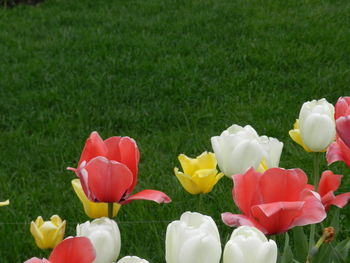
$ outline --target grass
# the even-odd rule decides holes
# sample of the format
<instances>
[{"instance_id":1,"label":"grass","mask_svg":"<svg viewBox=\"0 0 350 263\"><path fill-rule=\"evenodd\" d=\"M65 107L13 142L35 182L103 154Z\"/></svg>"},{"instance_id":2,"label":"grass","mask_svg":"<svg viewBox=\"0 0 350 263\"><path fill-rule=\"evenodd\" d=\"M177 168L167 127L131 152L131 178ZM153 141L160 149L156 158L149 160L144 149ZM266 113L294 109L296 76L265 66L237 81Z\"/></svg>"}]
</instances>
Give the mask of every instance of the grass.
<instances>
[{"instance_id":1,"label":"grass","mask_svg":"<svg viewBox=\"0 0 350 263\"><path fill-rule=\"evenodd\" d=\"M170 221L178 219L183 212L196 210L197 198L184 192L173 174L173 166L179 166L176 156L180 153L195 156L206 150L211 150L210 138L234 123L242 125L251 124L259 133L279 138L285 145L280 165L287 168L299 167L311 174L312 158L290 140L288 135L303 102L324 97L334 104L338 97L349 95L350 31L350 1L282 0L196 0L147 0L82 1L49 0L37 6L18 6L9 10L0 9L0 133L0 200L10 198L11 206L1 208L0 221L0 259L2 263L22 262L32 256L43 257L49 253L36 248L29 231L29 223L41 214L46 219L56 213L68 221L67 235L75 235L75 225L88 220L69 182L75 176L64 168L77 164L84 143L91 131L96 130L105 138L115 135L135 137L141 152L137 191L147 188L162 190L172 197L173 203L164 205L140 201L124 206L117 217L122 235L122 255L136 255L152 262L164 262L164 243L166 227ZM203 198L202 212L212 216L218 224L223 244L232 231L221 222L220 213L235 210L231 197L232 182L224 177L209 195ZM345 173L341 192L349 191L349 170L342 164L331 165L332 170ZM341 211L345 225L349 227L349 206Z\"/></svg>"}]
</instances>

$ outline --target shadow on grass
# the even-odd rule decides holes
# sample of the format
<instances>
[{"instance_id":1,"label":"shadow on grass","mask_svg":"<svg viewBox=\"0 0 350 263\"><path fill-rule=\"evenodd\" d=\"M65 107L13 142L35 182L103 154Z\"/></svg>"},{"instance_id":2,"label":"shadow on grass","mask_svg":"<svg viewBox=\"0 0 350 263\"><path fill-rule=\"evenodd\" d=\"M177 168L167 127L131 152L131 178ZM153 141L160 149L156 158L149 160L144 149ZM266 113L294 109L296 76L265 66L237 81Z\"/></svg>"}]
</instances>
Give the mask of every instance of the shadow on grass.
<instances>
[{"instance_id":1,"label":"shadow on grass","mask_svg":"<svg viewBox=\"0 0 350 263\"><path fill-rule=\"evenodd\" d=\"M36 5L42 2L44 2L44 0L0 0L0 7L5 8L12 8L16 6L16 5L23 4L32 5Z\"/></svg>"}]
</instances>

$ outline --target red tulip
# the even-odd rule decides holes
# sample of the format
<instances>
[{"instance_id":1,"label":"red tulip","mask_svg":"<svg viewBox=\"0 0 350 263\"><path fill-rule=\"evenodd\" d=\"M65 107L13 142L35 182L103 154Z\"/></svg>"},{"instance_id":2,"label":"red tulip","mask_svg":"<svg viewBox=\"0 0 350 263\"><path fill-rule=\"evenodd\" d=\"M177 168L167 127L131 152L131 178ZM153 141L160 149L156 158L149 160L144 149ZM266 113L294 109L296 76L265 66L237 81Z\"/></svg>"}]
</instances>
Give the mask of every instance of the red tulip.
<instances>
[{"instance_id":1,"label":"red tulip","mask_svg":"<svg viewBox=\"0 0 350 263\"><path fill-rule=\"evenodd\" d=\"M344 207L348 202L350 199L350 192L341 194L336 196L334 195L334 191L336 191L339 187L341 183L341 181L342 175L335 174L331 171L324 171L321 176L321 179L320 179L318 191L321 197L322 202L326 210L327 211L331 207L329 206L334 205L340 208Z\"/></svg>"},{"instance_id":2,"label":"red tulip","mask_svg":"<svg viewBox=\"0 0 350 263\"><path fill-rule=\"evenodd\" d=\"M234 214L227 212L222 214L222 219L226 225L233 226L239 226L243 225L256 227L266 234L276 234L285 232L295 226L301 226L321 222L326 216L325 210L317 193L309 189L307 182L307 175L300 169L293 169L287 170L280 168L272 168L267 170L262 174L251 168L243 174L237 174L232 176L234 182L234 186L232 191L234 202L244 214Z\"/></svg>"},{"instance_id":3,"label":"red tulip","mask_svg":"<svg viewBox=\"0 0 350 263\"><path fill-rule=\"evenodd\" d=\"M91 242L88 238L84 237L75 237L73 238L68 238L64 240L55 247L50 256L48 261L47 259L32 258L24 262L25 263L84 263L92 263L96 257L94 248Z\"/></svg>"},{"instance_id":4,"label":"red tulip","mask_svg":"<svg viewBox=\"0 0 350 263\"><path fill-rule=\"evenodd\" d=\"M136 194L130 196L137 182L137 177L139 157L139 151L135 141L131 138L127 137L111 137L103 141L97 132L92 132L85 145L78 164L78 168L67 168L73 170L80 179L84 191L87 197L92 201L97 202L115 203L125 204L138 199L151 200L159 203L166 202L172 201L167 195L162 192L153 190L144 190Z\"/></svg>"},{"instance_id":5,"label":"red tulip","mask_svg":"<svg viewBox=\"0 0 350 263\"><path fill-rule=\"evenodd\" d=\"M350 169L350 97L340 97L337 102L335 106L335 110L336 128L337 132L336 141L329 146L326 156L328 164L332 164L332 163L337 161L341 161L345 162Z\"/></svg>"}]
</instances>

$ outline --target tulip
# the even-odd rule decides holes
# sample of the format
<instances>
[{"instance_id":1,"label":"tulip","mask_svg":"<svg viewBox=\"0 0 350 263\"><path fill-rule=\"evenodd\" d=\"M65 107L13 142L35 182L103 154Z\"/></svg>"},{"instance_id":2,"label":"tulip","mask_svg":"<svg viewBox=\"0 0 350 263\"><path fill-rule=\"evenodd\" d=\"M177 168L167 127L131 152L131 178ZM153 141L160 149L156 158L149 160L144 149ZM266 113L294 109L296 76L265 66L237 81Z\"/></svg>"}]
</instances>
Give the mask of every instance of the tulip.
<instances>
[{"instance_id":1,"label":"tulip","mask_svg":"<svg viewBox=\"0 0 350 263\"><path fill-rule=\"evenodd\" d=\"M326 210L327 211L331 207L329 206L334 205L340 208L344 207L348 202L350 199L350 192L341 194L336 196L334 195L334 191L336 191L339 187L341 183L341 181L342 175L335 174L331 171L324 171L321 176L318 191L321 197L321 200Z\"/></svg>"},{"instance_id":2,"label":"tulip","mask_svg":"<svg viewBox=\"0 0 350 263\"><path fill-rule=\"evenodd\" d=\"M233 125L226 130L222 132L220 136L215 136L211 138L211 143L217 159L220 170L227 176L230 177L234 174L240 173L244 173L248 168L252 167L260 171L263 171L269 168L278 166L283 146L283 144L276 139L265 136L258 136L257 132L249 125L242 127L237 125Z\"/></svg>"},{"instance_id":3,"label":"tulip","mask_svg":"<svg viewBox=\"0 0 350 263\"><path fill-rule=\"evenodd\" d=\"M332 164L334 162L339 161L343 161L350 169L350 97L340 97L337 102L335 106L336 132L337 131L336 141L331 144L327 151L326 157L328 164Z\"/></svg>"},{"instance_id":4,"label":"tulip","mask_svg":"<svg viewBox=\"0 0 350 263\"><path fill-rule=\"evenodd\" d=\"M95 218L106 217L108 216L108 204L106 203L98 203L90 201L85 194L83 190L79 179L73 179L72 182L71 182L75 192L79 198L83 205L85 213L91 218ZM115 203L113 205L113 216L114 218L117 214L121 206L119 204Z\"/></svg>"},{"instance_id":5,"label":"tulip","mask_svg":"<svg viewBox=\"0 0 350 263\"><path fill-rule=\"evenodd\" d=\"M289 132L289 134L293 140L303 147L305 151L312 152L322 152L326 151L329 145L334 141L335 137L335 130L334 109L333 105L327 102L325 98L317 101L315 100L307 102L303 104L299 114L299 118L294 125L294 129Z\"/></svg>"},{"instance_id":6,"label":"tulip","mask_svg":"<svg viewBox=\"0 0 350 263\"><path fill-rule=\"evenodd\" d=\"M93 245L95 249L96 253L96 258L93 263L110 263L115 261L118 257L120 252L121 244L120 234L118 226L116 222L108 218L104 217L93 220L91 223L88 221L84 223L77 226L77 236L84 236L89 238Z\"/></svg>"},{"instance_id":7,"label":"tulip","mask_svg":"<svg viewBox=\"0 0 350 263\"><path fill-rule=\"evenodd\" d=\"M132 256L126 256L124 257L117 262L118 263L150 263L147 260L139 258L140 257Z\"/></svg>"},{"instance_id":8,"label":"tulip","mask_svg":"<svg viewBox=\"0 0 350 263\"><path fill-rule=\"evenodd\" d=\"M172 200L163 192L152 190L145 190L130 196L137 182L137 177L139 157L139 151L135 141L128 137L111 137L103 141L97 132L93 132L87 140L78 164L78 168L67 168L73 170L79 178L84 192L90 201L97 202L113 203L126 204L138 199L151 200L160 203L164 202L167 203Z\"/></svg>"},{"instance_id":9,"label":"tulip","mask_svg":"<svg viewBox=\"0 0 350 263\"><path fill-rule=\"evenodd\" d=\"M95 258L95 252L93 247L89 239L85 237L69 237L64 240L56 246L50 255L49 259L31 258L23 263L82 263L92 263Z\"/></svg>"},{"instance_id":10,"label":"tulip","mask_svg":"<svg viewBox=\"0 0 350 263\"><path fill-rule=\"evenodd\" d=\"M9 205L10 201L9 203L9 200L4 201L0 202L0 206L4 206Z\"/></svg>"},{"instance_id":11,"label":"tulip","mask_svg":"<svg viewBox=\"0 0 350 263\"><path fill-rule=\"evenodd\" d=\"M293 169L287 170L280 168L271 168L263 173L255 172L252 168L243 174L237 174L233 176L234 186L232 192L234 201L243 214L222 213L222 218L225 224L229 226L253 226L259 229L265 234L279 234L287 231L295 226L301 226L311 224L319 223L327 216L323 205L321 202L319 194L309 189L310 188L307 184L307 175L300 169Z\"/></svg>"},{"instance_id":12,"label":"tulip","mask_svg":"<svg viewBox=\"0 0 350 263\"><path fill-rule=\"evenodd\" d=\"M264 234L255 227L241 226L234 230L231 236L224 249L223 258L223 263L276 263L277 259L277 247L276 243L272 240L267 240Z\"/></svg>"},{"instance_id":13,"label":"tulip","mask_svg":"<svg viewBox=\"0 0 350 263\"><path fill-rule=\"evenodd\" d=\"M50 221L44 221L40 215L36 220L31 222L30 230L33 236L38 247L42 249L50 248L54 248L57 244L61 242L64 236L65 231L66 221L61 219L58 215L53 215L50 219Z\"/></svg>"},{"instance_id":14,"label":"tulip","mask_svg":"<svg viewBox=\"0 0 350 263\"><path fill-rule=\"evenodd\" d=\"M184 172L180 172L178 168L173 168L176 176L186 191L192 194L197 194L206 193L210 192L216 183L221 179L224 174L223 173L219 173L216 169L217 162L214 154L212 153L203 152L201 155L194 159L190 158L183 154L180 154L178 157Z\"/></svg>"},{"instance_id":15,"label":"tulip","mask_svg":"<svg viewBox=\"0 0 350 263\"><path fill-rule=\"evenodd\" d=\"M197 213L185 212L181 217L179 221L174 221L168 225L166 235L166 263L219 263L221 255L221 248L219 232L215 223L211 217Z\"/></svg>"}]
</instances>

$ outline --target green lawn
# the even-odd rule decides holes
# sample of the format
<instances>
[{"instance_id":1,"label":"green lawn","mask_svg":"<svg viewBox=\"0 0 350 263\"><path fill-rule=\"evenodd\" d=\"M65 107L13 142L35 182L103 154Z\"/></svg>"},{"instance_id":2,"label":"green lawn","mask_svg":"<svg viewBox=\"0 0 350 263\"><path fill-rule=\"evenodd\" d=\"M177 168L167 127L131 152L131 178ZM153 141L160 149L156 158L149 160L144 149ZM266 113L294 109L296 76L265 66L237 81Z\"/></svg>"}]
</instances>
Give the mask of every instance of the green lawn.
<instances>
[{"instance_id":1,"label":"green lawn","mask_svg":"<svg viewBox=\"0 0 350 263\"><path fill-rule=\"evenodd\" d=\"M280 166L287 168L299 167L311 174L313 159L289 138L288 133L298 115L303 102L324 97L334 104L339 96L350 95L350 1L280 0L86 0L48 0L37 6L19 6L9 10L0 9L0 201L9 198L12 205L0 208L0 263L19 263L33 256L45 257L49 254L37 248L29 231L29 223L41 214L46 219L56 213L68 222L66 236L75 235L75 225L88 220L69 182L76 176L64 168L76 165L85 142L91 131L97 130L103 138L118 135L133 137L138 143L141 153L137 191L148 188L162 190L172 198L172 203L164 205L141 201L123 206L117 218L122 236L121 256L136 255L155 263L164 262L164 243L166 227L169 222L179 218L183 211L197 211L197 197L187 194L181 187L173 173L173 166L179 166L176 155L183 153L194 156L211 149L210 138L234 123L242 125L250 124L260 133L275 137L285 143ZM203 197L201 212L213 216L219 228L223 244L232 230L220 221L221 212L236 211L231 196L232 181L224 177L210 194ZM349 169L339 162L331 166L333 171L345 173L341 192L349 191ZM349 206L342 210L344 228L350 229ZM350 234L348 230L342 236Z\"/></svg>"}]
</instances>

